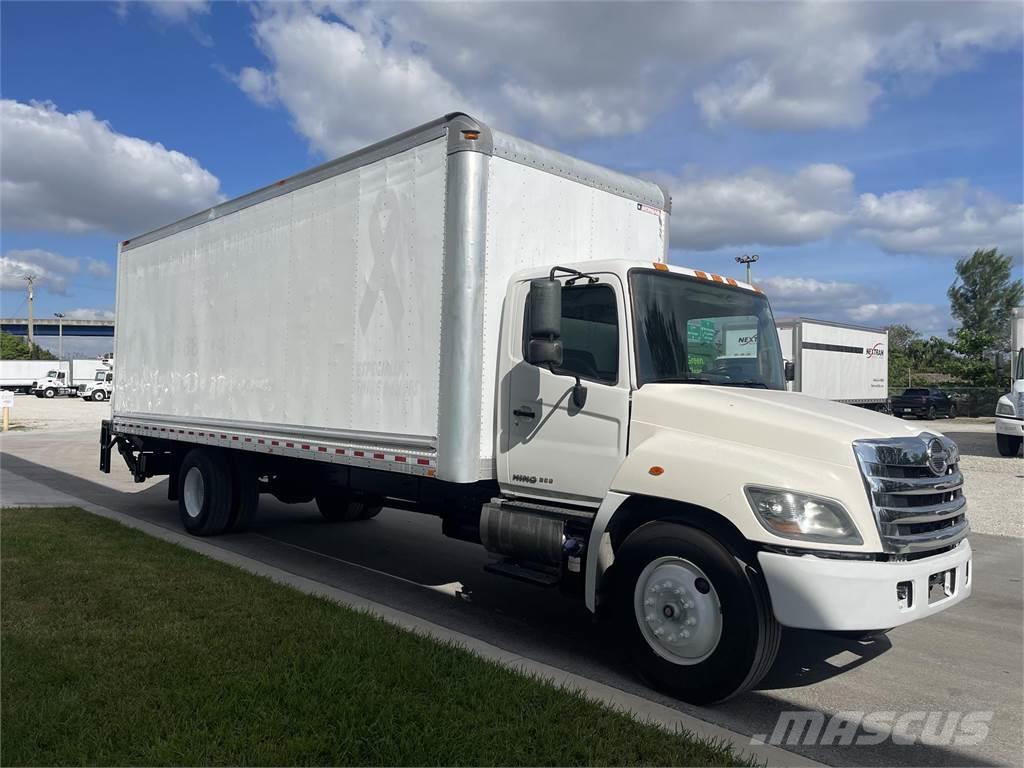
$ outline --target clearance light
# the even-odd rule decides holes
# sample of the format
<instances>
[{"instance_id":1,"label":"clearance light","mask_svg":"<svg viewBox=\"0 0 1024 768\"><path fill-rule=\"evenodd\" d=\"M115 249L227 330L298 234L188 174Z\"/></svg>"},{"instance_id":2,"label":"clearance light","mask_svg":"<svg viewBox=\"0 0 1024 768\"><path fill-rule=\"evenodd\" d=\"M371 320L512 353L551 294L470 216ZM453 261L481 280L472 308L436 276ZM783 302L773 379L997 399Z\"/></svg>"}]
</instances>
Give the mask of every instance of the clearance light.
<instances>
[{"instance_id":1,"label":"clearance light","mask_svg":"<svg viewBox=\"0 0 1024 768\"><path fill-rule=\"evenodd\" d=\"M466 140L477 140L480 135L480 131L467 130L463 130L462 134Z\"/></svg>"},{"instance_id":2,"label":"clearance light","mask_svg":"<svg viewBox=\"0 0 1024 768\"><path fill-rule=\"evenodd\" d=\"M662 263L656 262L654 264L654 268L659 271L669 271L668 265Z\"/></svg>"}]
</instances>

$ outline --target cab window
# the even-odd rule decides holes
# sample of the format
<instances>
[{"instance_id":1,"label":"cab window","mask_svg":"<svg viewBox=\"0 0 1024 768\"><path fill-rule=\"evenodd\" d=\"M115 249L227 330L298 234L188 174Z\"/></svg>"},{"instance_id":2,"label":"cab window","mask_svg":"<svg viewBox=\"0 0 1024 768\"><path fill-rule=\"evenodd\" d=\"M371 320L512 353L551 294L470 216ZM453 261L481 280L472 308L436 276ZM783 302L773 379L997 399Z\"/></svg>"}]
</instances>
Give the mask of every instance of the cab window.
<instances>
[{"instance_id":1,"label":"cab window","mask_svg":"<svg viewBox=\"0 0 1024 768\"><path fill-rule=\"evenodd\" d=\"M610 286L597 284L589 285L563 286L562 291L561 339L563 347L563 361L561 366L553 366L552 370L557 374L577 375L582 379L613 385L617 383L619 364L619 329L615 292ZM529 328L529 303L527 299L524 328ZM524 358L527 340L524 329Z\"/></svg>"}]
</instances>

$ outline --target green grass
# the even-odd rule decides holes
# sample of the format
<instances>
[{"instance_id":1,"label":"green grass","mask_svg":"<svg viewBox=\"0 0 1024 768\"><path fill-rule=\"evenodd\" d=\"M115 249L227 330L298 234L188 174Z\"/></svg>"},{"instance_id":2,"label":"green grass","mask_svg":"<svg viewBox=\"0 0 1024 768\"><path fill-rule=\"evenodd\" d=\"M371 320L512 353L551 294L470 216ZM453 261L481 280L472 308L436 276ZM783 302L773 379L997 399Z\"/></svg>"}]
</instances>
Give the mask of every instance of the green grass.
<instances>
[{"instance_id":1,"label":"green grass","mask_svg":"<svg viewBox=\"0 0 1024 768\"><path fill-rule=\"evenodd\" d=\"M641 723L574 693L502 668L454 647L396 628L370 616L287 588L77 509L0 511L0 764L136 764L574 765L592 764L727 765L742 762L729 749Z\"/></svg>"}]
</instances>

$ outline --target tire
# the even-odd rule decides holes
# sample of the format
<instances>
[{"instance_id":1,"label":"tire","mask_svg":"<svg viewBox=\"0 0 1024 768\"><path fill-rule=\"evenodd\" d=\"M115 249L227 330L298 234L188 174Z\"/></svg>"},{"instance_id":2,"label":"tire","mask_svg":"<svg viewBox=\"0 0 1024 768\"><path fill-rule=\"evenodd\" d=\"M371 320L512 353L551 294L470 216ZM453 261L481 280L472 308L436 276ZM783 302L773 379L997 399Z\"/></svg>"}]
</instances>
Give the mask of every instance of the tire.
<instances>
[{"instance_id":1,"label":"tire","mask_svg":"<svg viewBox=\"0 0 1024 768\"><path fill-rule=\"evenodd\" d=\"M92 400L96 402L102 402L105 398L105 393L101 390L96 390L92 396Z\"/></svg>"},{"instance_id":2,"label":"tire","mask_svg":"<svg viewBox=\"0 0 1024 768\"><path fill-rule=\"evenodd\" d=\"M1000 455L1006 457L1016 457L1021 448L1022 438L1017 436L1007 435L997 433L997 448Z\"/></svg>"},{"instance_id":3,"label":"tire","mask_svg":"<svg viewBox=\"0 0 1024 768\"><path fill-rule=\"evenodd\" d=\"M955 404L951 404L947 416L948 419L954 419L956 416L956 408Z\"/></svg>"},{"instance_id":4,"label":"tire","mask_svg":"<svg viewBox=\"0 0 1024 768\"><path fill-rule=\"evenodd\" d=\"M213 536L224 532L229 523L234 501L234 481L231 463L221 450L207 448L197 448L190 451L183 460L178 475L178 497L179 515L185 529L191 534L201 536Z\"/></svg>"},{"instance_id":5,"label":"tire","mask_svg":"<svg viewBox=\"0 0 1024 768\"><path fill-rule=\"evenodd\" d=\"M226 530L233 532L243 532L250 527L255 518L258 507L260 491L258 474L256 470L256 465L250 456L240 452L234 452L232 459L233 501L228 524Z\"/></svg>"},{"instance_id":6,"label":"tire","mask_svg":"<svg viewBox=\"0 0 1024 768\"><path fill-rule=\"evenodd\" d=\"M673 523L651 522L635 530L619 547L613 569L609 611L620 647L626 650L639 674L649 684L696 705L723 701L756 685L770 669L778 650L782 630L772 613L768 591L761 574L711 536L699 530ZM669 649L676 630L680 635L691 630L695 637ZM662 597L665 583L682 590L682 597ZM670 633L660 644L654 637L659 628ZM658 610L642 615L652 598ZM675 605L675 618L667 613ZM701 580L708 591L701 592Z\"/></svg>"},{"instance_id":7,"label":"tire","mask_svg":"<svg viewBox=\"0 0 1024 768\"><path fill-rule=\"evenodd\" d=\"M927 411L926 418L933 421L936 417L936 410L934 406L929 406Z\"/></svg>"},{"instance_id":8,"label":"tire","mask_svg":"<svg viewBox=\"0 0 1024 768\"><path fill-rule=\"evenodd\" d=\"M56 395L56 390L53 388L48 388L44 390L43 395L46 399L53 399Z\"/></svg>"},{"instance_id":9,"label":"tire","mask_svg":"<svg viewBox=\"0 0 1024 768\"><path fill-rule=\"evenodd\" d=\"M354 500L349 492L345 489L328 489L317 494L315 498L317 506L321 514L329 522L352 522L358 520L372 519L380 512L381 507L365 500Z\"/></svg>"}]
</instances>

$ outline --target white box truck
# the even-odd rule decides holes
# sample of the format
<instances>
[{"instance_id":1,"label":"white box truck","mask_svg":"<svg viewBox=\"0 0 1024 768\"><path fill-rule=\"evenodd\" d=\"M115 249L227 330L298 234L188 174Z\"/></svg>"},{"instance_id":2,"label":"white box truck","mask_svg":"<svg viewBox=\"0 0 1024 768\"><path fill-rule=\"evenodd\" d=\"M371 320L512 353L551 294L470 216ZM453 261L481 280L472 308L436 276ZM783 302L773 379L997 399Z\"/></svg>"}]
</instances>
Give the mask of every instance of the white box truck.
<instances>
[{"instance_id":1,"label":"white box truck","mask_svg":"<svg viewBox=\"0 0 1024 768\"><path fill-rule=\"evenodd\" d=\"M51 360L1 360L0 365L0 388L26 394L32 392L38 381L50 378L56 380L62 373L66 376L70 367L68 362Z\"/></svg>"},{"instance_id":2,"label":"white box truck","mask_svg":"<svg viewBox=\"0 0 1024 768\"><path fill-rule=\"evenodd\" d=\"M886 410L888 398L888 331L834 322L800 317L777 321L777 330L784 359L793 363L793 377L788 389L796 392L876 410Z\"/></svg>"},{"instance_id":3,"label":"white box truck","mask_svg":"<svg viewBox=\"0 0 1024 768\"><path fill-rule=\"evenodd\" d=\"M35 381L30 391L38 397L47 399L62 396L74 397L78 396L82 386L96 381L98 375L105 374L108 369L104 362L98 359L77 359L60 363L60 370L50 370L46 376Z\"/></svg>"},{"instance_id":4,"label":"white box truck","mask_svg":"<svg viewBox=\"0 0 1024 768\"><path fill-rule=\"evenodd\" d=\"M997 448L1001 455L1013 457L1019 455L1024 438L1024 306L1012 309L1011 324L1011 382L1009 392L997 401L995 424Z\"/></svg>"},{"instance_id":5,"label":"white box truck","mask_svg":"<svg viewBox=\"0 0 1024 768\"><path fill-rule=\"evenodd\" d=\"M666 264L671 201L662 188L517 139L462 114L453 114L120 245L116 318L117 388L101 432L100 468L107 473L115 447L137 481L164 474L186 531L207 536L247 525L263 492L286 502L315 502L328 522L372 518L383 505L437 515L445 535L480 543L496 556L491 571L575 592L616 631L620 647L649 680L680 697L697 702L719 701L755 685L776 657L781 625L835 631L875 631L932 615L964 600L971 592L971 553L957 448L949 439L880 414L785 391L783 362L768 300L761 292L732 278Z\"/></svg>"}]
</instances>

